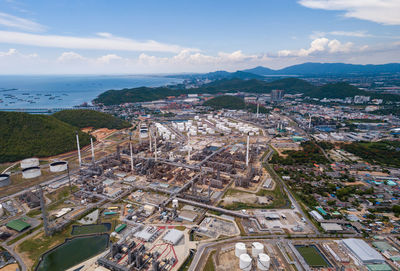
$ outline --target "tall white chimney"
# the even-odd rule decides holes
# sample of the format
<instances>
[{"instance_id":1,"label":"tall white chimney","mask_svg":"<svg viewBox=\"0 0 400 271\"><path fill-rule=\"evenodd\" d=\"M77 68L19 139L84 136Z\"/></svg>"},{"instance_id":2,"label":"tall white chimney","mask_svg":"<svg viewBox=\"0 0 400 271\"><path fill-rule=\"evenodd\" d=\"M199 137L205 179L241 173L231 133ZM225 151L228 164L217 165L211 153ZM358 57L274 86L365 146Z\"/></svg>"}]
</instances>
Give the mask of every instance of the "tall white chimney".
<instances>
[{"instance_id":1,"label":"tall white chimney","mask_svg":"<svg viewBox=\"0 0 400 271\"><path fill-rule=\"evenodd\" d=\"M154 144L155 154L155 161L157 161L157 135L156 133L154 138L155 140Z\"/></svg>"},{"instance_id":2,"label":"tall white chimney","mask_svg":"<svg viewBox=\"0 0 400 271\"><path fill-rule=\"evenodd\" d=\"M134 168L133 163L133 153L132 148L132 144L130 141L130 151L131 165L131 170L133 171Z\"/></svg>"},{"instance_id":3,"label":"tall white chimney","mask_svg":"<svg viewBox=\"0 0 400 271\"><path fill-rule=\"evenodd\" d=\"M188 163L190 161L191 153L190 139L190 135L188 132Z\"/></svg>"},{"instance_id":4,"label":"tall white chimney","mask_svg":"<svg viewBox=\"0 0 400 271\"><path fill-rule=\"evenodd\" d=\"M258 118L259 114L259 103L257 103L257 113L256 117Z\"/></svg>"},{"instance_id":5,"label":"tall white chimney","mask_svg":"<svg viewBox=\"0 0 400 271\"><path fill-rule=\"evenodd\" d=\"M248 166L249 162L249 133L247 136L247 141L246 156L246 166Z\"/></svg>"},{"instance_id":6,"label":"tall white chimney","mask_svg":"<svg viewBox=\"0 0 400 271\"><path fill-rule=\"evenodd\" d=\"M92 159L93 164L95 161L95 159L94 148L92 136L90 139L91 143L91 147Z\"/></svg>"},{"instance_id":7,"label":"tall white chimney","mask_svg":"<svg viewBox=\"0 0 400 271\"><path fill-rule=\"evenodd\" d=\"M78 132L76 132L77 147L78 153L79 166L83 165L82 164L80 149L79 139Z\"/></svg>"}]
</instances>

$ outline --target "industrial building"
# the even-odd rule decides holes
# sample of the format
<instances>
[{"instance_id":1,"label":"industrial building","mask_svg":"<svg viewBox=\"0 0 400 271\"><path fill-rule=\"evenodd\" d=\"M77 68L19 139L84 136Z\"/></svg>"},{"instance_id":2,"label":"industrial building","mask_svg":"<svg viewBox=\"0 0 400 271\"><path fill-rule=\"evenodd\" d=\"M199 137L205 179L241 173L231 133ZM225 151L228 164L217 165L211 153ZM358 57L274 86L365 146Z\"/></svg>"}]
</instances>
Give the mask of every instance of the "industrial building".
<instances>
[{"instance_id":1,"label":"industrial building","mask_svg":"<svg viewBox=\"0 0 400 271\"><path fill-rule=\"evenodd\" d=\"M164 241L173 245L177 245L184 236L182 231L176 230L177 229L173 229L171 230L170 230L164 235L163 240Z\"/></svg>"},{"instance_id":2,"label":"industrial building","mask_svg":"<svg viewBox=\"0 0 400 271\"><path fill-rule=\"evenodd\" d=\"M18 220L14 220L7 223L6 226L11 229L16 231L21 232L30 227L31 225L28 223L27 223L21 219L16 219Z\"/></svg>"},{"instance_id":3,"label":"industrial building","mask_svg":"<svg viewBox=\"0 0 400 271\"><path fill-rule=\"evenodd\" d=\"M347 239L343 240L344 245L348 248L361 263L366 264L380 263L384 263L385 261L383 257L379 252L374 249L367 243L364 240L360 239L351 238Z\"/></svg>"}]
</instances>

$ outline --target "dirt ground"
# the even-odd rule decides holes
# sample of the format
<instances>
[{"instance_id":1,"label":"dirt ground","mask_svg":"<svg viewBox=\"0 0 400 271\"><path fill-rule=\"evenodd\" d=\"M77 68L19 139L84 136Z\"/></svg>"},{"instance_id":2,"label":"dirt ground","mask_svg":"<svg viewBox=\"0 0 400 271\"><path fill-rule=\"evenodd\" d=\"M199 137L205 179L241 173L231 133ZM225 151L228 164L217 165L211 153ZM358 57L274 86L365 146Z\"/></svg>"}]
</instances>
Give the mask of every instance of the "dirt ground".
<instances>
[{"instance_id":1,"label":"dirt ground","mask_svg":"<svg viewBox=\"0 0 400 271\"><path fill-rule=\"evenodd\" d=\"M97 140L101 140L107 137L111 134L117 131L116 129L101 128L101 129L94 130L91 134L95 136Z\"/></svg>"},{"instance_id":2,"label":"dirt ground","mask_svg":"<svg viewBox=\"0 0 400 271\"><path fill-rule=\"evenodd\" d=\"M18 264L11 264L9 265L8 265L0 269L0 271L16 271L18 268Z\"/></svg>"}]
</instances>

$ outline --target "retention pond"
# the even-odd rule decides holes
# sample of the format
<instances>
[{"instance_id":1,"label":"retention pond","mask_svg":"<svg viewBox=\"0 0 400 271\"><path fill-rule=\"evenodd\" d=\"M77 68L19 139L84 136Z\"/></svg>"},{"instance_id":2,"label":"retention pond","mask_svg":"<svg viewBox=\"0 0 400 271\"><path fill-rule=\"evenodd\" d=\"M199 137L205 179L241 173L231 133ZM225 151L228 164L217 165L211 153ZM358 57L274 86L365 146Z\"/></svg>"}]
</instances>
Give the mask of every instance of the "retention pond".
<instances>
[{"instance_id":1,"label":"retention pond","mask_svg":"<svg viewBox=\"0 0 400 271\"><path fill-rule=\"evenodd\" d=\"M44 254L41 259L35 271L63 271L76 265L106 250L108 246L109 240L109 234L101 234L99 235L93 235L89 236L77 237L71 239L67 239L64 243L49 251Z\"/></svg>"}]
</instances>

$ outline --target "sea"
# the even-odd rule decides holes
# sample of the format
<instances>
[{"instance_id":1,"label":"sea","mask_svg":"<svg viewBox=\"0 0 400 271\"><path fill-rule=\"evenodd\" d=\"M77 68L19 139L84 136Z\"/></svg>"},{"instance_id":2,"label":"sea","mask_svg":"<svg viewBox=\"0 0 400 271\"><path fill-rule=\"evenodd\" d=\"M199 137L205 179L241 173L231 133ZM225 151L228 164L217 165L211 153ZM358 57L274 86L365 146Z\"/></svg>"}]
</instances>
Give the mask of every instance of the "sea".
<instances>
[{"instance_id":1,"label":"sea","mask_svg":"<svg viewBox=\"0 0 400 271\"><path fill-rule=\"evenodd\" d=\"M47 75L0 75L0 110L23 109L37 109L68 108L86 103L90 105L93 99L107 90L139 87L143 86L154 87L180 83L181 79L170 78L161 76L129 75Z\"/></svg>"}]
</instances>

